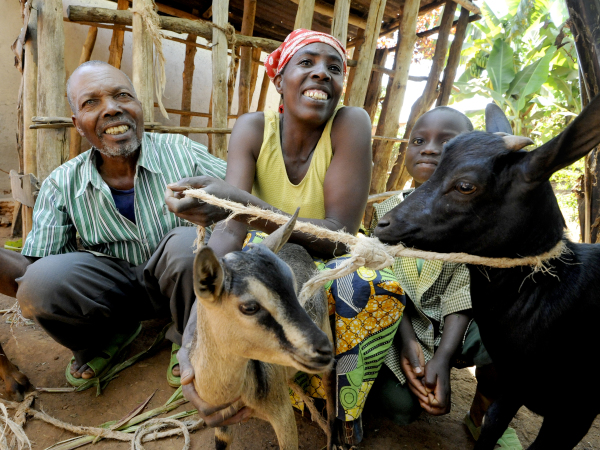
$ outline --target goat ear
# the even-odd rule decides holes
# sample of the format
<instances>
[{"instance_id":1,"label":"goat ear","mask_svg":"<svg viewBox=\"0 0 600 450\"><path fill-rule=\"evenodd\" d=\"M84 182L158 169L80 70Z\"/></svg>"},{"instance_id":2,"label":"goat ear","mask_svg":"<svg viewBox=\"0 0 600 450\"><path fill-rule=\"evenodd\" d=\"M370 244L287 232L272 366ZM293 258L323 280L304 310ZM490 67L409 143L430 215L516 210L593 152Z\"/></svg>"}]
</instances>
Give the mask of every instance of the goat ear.
<instances>
[{"instance_id":1,"label":"goat ear","mask_svg":"<svg viewBox=\"0 0 600 450\"><path fill-rule=\"evenodd\" d=\"M486 131L492 133L503 133L507 135L511 135L513 134L511 125L504 113L500 107L494 103L491 103L486 106L485 111L485 121Z\"/></svg>"},{"instance_id":2,"label":"goat ear","mask_svg":"<svg viewBox=\"0 0 600 450\"><path fill-rule=\"evenodd\" d=\"M222 291L223 287L224 272L220 263L213 250L209 247L202 247L194 259L194 291L198 299L212 301L216 301L219 297Z\"/></svg>"},{"instance_id":3,"label":"goat ear","mask_svg":"<svg viewBox=\"0 0 600 450\"><path fill-rule=\"evenodd\" d=\"M288 222L275 231L265 239L261 244L264 245L276 254L288 240L294 229L295 224L299 213L300 208L297 209L293 216L289 220Z\"/></svg>"},{"instance_id":4,"label":"goat ear","mask_svg":"<svg viewBox=\"0 0 600 450\"><path fill-rule=\"evenodd\" d=\"M585 155L600 143L600 96L596 96L569 125L563 132L542 146L528 154L523 162L525 175L529 181L545 181L555 172L573 163Z\"/></svg>"}]
</instances>

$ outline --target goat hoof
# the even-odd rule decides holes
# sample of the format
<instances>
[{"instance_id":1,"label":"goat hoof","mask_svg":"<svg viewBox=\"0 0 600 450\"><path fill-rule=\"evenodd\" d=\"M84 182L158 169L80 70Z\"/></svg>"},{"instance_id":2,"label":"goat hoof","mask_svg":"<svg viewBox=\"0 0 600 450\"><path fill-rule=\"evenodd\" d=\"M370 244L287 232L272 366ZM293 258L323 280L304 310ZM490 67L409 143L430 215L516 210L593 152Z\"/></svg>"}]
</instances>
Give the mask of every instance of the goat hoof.
<instances>
[{"instance_id":1,"label":"goat hoof","mask_svg":"<svg viewBox=\"0 0 600 450\"><path fill-rule=\"evenodd\" d=\"M5 393L10 400L21 402L24 398L24 394L30 386L30 383L27 377L19 371L17 367L9 363L12 367L8 370L4 371L0 376L4 380L5 386Z\"/></svg>"}]
</instances>

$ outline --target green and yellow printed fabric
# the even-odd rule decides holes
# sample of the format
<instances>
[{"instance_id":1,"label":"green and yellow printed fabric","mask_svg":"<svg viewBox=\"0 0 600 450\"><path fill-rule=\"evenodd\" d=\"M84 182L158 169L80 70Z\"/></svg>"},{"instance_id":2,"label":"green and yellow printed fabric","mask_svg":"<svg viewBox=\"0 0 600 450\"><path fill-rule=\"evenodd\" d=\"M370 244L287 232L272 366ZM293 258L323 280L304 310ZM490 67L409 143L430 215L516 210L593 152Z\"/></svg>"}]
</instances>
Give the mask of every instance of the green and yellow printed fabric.
<instances>
[{"instance_id":1,"label":"green and yellow printed fabric","mask_svg":"<svg viewBox=\"0 0 600 450\"><path fill-rule=\"evenodd\" d=\"M329 315L334 317L335 329L337 396L337 417L343 421L356 420L361 414L368 394L388 352L403 314L405 300L403 291L391 268L375 271L361 266L356 272L336 280L330 281L325 287L329 305ZM297 373L296 381L310 397L326 398L320 377L316 375ZM350 257L349 254L326 261L313 258L319 271L335 269ZM248 234L244 244L260 242L266 237L265 233L253 231ZM291 393L293 405L302 410L304 405L301 399Z\"/></svg>"}]
</instances>

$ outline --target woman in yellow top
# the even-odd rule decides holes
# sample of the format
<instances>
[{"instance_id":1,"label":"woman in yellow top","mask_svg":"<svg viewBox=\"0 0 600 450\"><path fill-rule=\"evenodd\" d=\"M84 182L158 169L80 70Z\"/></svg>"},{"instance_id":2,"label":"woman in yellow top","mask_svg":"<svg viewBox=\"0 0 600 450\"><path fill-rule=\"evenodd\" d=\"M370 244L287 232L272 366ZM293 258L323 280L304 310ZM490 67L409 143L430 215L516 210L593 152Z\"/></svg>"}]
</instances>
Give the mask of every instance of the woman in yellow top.
<instances>
[{"instance_id":1,"label":"woman in yellow top","mask_svg":"<svg viewBox=\"0 0 600 450\"><path fill-rule=\"evenodd\" d=\"M250 204L291 215L300 205L299 219L330 229L357 233L366 204L372 169L370 118L361 107L339 107L346 67L346 55L343 45L330 35L306 30L297 30L288 36L280 48L266 58L265 67L284 103L279 114L272 111L245 114L238 118L231 135L225 181L205 177L183 180L169 187L175 194L168 193L166 201L171 210L181 217L205 226L227 217L227 212L191 199L183 199L181 193L186 187L203 187L208 193L244 204ZM360 416L367 395L374 381L398 326L404 306L404 295L392 272L363 269L330 284L328 296L336 315L335 320L338 404L337 417L345 425L339 427L348 444L356 444L361 440ZM272 233L279 225L263 220L252 221L250 227L256 231L249 232L248 217L239 217L235 220L217 224L208 244L219 256L240 249L249 241L258 242L265 233ZM342 245L294 231L289 241L304 246L313 257L321 258L320 268L335 267L348 250ZM319 380L305 376L300 381L310 395L319 396ZM185 355L180 353L183 372L182 383L188 384L192 377ZM244 417L241 411L232 421Z\"/></svg>"}]
</instances>

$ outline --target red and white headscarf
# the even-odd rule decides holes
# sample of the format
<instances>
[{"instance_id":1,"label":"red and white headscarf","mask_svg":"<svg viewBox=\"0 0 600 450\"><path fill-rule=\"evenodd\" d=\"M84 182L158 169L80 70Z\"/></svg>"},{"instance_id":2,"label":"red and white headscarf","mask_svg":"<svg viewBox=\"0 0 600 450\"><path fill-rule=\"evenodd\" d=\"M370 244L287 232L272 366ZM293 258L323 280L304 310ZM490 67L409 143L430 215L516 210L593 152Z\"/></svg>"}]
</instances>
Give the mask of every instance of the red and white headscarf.
<instances>
[{"instance_id":1,"label":"red and white headscarf","mask_svg":"<svg viewBox=\"0 0 600 450\"><path fill-rule=\"evenodd\" d=\"M337 51L342 59L343 63L343 72L345 76L347 65L347 57L344 45L337 38L325 33L303 29L297 29L288 35L282 44L277 49L267 56L264 65L267 74L272 81L278 73L279 74L298 50L303 47L312 43L321 42L329 45Z\"/></svg>"}]
</instances>

